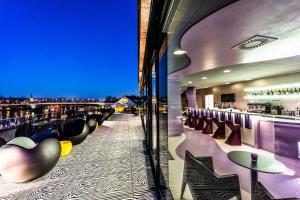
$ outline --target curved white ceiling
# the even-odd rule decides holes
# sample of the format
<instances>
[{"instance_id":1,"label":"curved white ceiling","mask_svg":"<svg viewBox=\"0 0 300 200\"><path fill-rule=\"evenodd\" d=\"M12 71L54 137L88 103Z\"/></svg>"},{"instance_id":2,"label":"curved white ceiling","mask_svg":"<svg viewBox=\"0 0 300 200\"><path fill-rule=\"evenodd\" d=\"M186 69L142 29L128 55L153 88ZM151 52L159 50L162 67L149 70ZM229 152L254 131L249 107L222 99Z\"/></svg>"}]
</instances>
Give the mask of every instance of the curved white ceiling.
<instances>
[{"instance_id":1,"label":"curved white ceiling","mask_svg":"<svg viewBox=\"0 0 300 200\"><path fill-rule=\"evenodd\" d=\"M182 49L186 51L191 60L191 64L187 67L170 75L174 77L183 77L203 71L226 66L264 61L283 58L291 57L296 55L300 55L300 5L299 0L240 0L218 11L199 22L186 32L182 38L181 43ZM279 38L277 40L253 50L246 50L232 49L232 47L255 35L261 35Z\"/></svg>"}]
</instances>

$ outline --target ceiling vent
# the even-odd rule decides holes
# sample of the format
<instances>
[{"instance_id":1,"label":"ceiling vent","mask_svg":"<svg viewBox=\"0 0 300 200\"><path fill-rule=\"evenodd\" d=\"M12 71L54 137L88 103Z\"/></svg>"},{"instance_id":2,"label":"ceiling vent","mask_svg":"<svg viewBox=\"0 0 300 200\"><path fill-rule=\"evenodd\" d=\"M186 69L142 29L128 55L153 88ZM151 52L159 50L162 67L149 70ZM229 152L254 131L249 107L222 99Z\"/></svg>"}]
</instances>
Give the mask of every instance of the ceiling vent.
<instances>
[{"instance_id":1,"label":"ceiling vent","mask_svg":"<svg viewBox=\"0 0 300 200\"><path fill-rule=\"evenodd\" d=\"M232 49L250 50L255 49L259 47L269 43L278 39L278 38L271 37L259 35L256 35L252 37L232 47Z\"/></svg>"}]
</instances>

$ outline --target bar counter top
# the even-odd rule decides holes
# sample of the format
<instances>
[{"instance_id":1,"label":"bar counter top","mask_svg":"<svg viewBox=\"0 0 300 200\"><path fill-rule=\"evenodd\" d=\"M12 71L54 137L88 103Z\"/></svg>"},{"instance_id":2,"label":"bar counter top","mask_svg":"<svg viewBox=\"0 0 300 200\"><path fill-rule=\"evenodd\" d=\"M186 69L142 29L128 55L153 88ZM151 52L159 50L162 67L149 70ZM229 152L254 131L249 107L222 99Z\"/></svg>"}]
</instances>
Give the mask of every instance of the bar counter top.
<instances>
[{"instance_id":1,"label":"bar counter top","mask_svg":"<svg viewBox=\"0 0 300 200\"><path fill-rule=\"evenodd\" d=\"M285 122L300 123L300 116L296 116L280 115L274 115L270 114L258 113L244 111L240 111L237 109L224 109L214 108L212 109L198 108L199 109L215 111L224 112L238 113L242 114L246 114L251 115L258 116L266 118L266 120L270 120L275 121Z\"/></svg>"}]
</instances>

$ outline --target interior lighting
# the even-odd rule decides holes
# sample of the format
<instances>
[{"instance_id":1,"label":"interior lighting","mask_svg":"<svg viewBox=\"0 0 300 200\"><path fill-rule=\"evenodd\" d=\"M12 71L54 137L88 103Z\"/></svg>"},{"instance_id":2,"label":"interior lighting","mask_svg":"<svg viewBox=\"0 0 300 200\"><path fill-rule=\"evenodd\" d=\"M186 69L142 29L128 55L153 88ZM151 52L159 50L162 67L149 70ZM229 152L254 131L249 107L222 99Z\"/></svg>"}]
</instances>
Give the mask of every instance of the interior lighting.
<instances>
[{"instance_id":1,"label":"interior lighting","mask_svg":"<svg viewBox=\"0 0 300 200\"><path fill-rule=\"evenodd\" d=\"M177 50L172 53L175 55L181 55L186 54L186 51L182 50Z\"/></svg>"},{"instance_id":2,"label":"interior lighting","mask_svg":"<svg viewBox=\"0 0 300 200\"><path fill-rule=\"evenodd\" d=\"M226 84L227 85L231 83L228 82L224 84Z\"/></svg>"},{"instance_id":3,"label":"interior lighting","mask_svg":"<svg viewBox=\"0 0 300 200\"><path fill-rule=\"evenodd\" d=\"M300 83L294 83L290 84L286 84L278 85L268 86L258 87L246 88L243 90L247 92L262 91L271 90L278 89L282 89L300 87Z\"/></svg>"},{"instance_id":4,"label":"interior lighting","mask_svg":"<svg viewBox=\"0 0 300 200\"><path fill-rule=\"evenodd\" d=\"M298 94L290 94L288 95L261 95L257 96L249 95L244 96L244 99L287 99L296 98L300 98L300 95Z\"/></svg>"},{"instance_id":5,"label":"interior lighting","mask_svg":"<svg viewBox=\"0 0 300 200\"><path fill-rule=\"evenodd\" d=\"M300 141L298 141L298 158L300 158Z\"/></svg>"},{"instance_id":6,"label":"interior lighting","mask_svg":"<svg viewBox=\"0 0 300 200\"><path fill-rule=\"evenodd\" d=\"M232 71L229 69L227 69L222 72L226 73L230 73Z\"/></svg>"},{"instance_id":7,"label":"interior lighting","mask_svg":"<svg viewBox=\"0 0 300 200\"><path fill-rule=\"evenodd\" d=\"M190 81L189 80L188 84L192 84L194 82Z\"/></svg>"},{"instance_id":8,"label":"interior lighting","mask_svg":"<svg viewBox=\"0 0 300 200\"><path fill-rule=\"evenodd\" d=\"M200 79L205 80L207 79L207 77L203 77Z\"/></svg>"}]
</instances>

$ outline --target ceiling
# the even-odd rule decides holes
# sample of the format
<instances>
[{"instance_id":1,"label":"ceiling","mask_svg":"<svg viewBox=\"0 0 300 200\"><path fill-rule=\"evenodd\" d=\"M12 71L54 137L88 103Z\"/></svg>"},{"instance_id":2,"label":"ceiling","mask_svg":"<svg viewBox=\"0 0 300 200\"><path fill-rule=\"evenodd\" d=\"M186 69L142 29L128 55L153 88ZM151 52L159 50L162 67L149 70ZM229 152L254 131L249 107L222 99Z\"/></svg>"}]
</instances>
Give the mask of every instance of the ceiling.
<instances>
[{"instance_id":1,"label":"ceiling","mask_svg":"<svg viewBox=\"0 0 300 200\"><path fill-rule=\"evenodd\" d=\"M228 5L236 0L183 0L172 0L165 23L163 27L163 32L168 33L168 72L169 74L179 70L185 67L190 64L190 60L188 56L184 55L180 55L174 56L173 52L181 48L180 43L182 37L185 33L189 29L200 20L208 16L212 13Z\"/></svg>"},{"instance_id":2,"label":"ceiling","mask_svg":"<svg viewBox=\"0 0 300 200\"><path fill-rule=\"evenodd\" d=\"M228 82L239 82L249 78L255 79L274 75L292 73L300 70L300 52L300 5L299 0L250 0L241 0L230 4L205 18L190 28L183 36L180 43L182 49L186 51L191 63L184 68L169 75L169 78L178 79L184 79L184 82L192 81L197 87L203 87L207 85L219 85ZM277 38L279 39L252 50L231 49L236 45L255 35L263 35ZM232 72L227 74L221 72L226 68L232 68ZM201 76L207 76L208 80L202 80Z\"/></svg>"},{"instance_id":3,"label":"ceiling","mask_svg":"<svg viewBox=\"0 0 300 200\"><path fill-rule=\"evenodd\" d=\"M147 36L148 26L149 16L150 12L151 0L140 0L140 6L139 10L140 14L139 21L139 81L141 80L142 76L142 71L144 60L145 49Z\"/></svg>"},{"instance_id":4,"label":"ceiling","mask_svg":"<svg viewBox=\"0 0 300 200\"><path fill-rule=\"evenodd\" d=\"M296 56L288 58L282 59L277 59L268 61L251 63L246 65L244 64L235 65L226 67L208 70L185 77L181 82L181 85L183 89L187 87L194 87L199 88L214 87L212 86L222 85L230 83L247 81L257 79L273 76L281 75L285 74L289 74L292 72L300 72L300 56ZM232 70L230 73L226 73L222 72L226 69ZM201 79L205 77L208 79Z\"/></svg>"}]
</instances>

